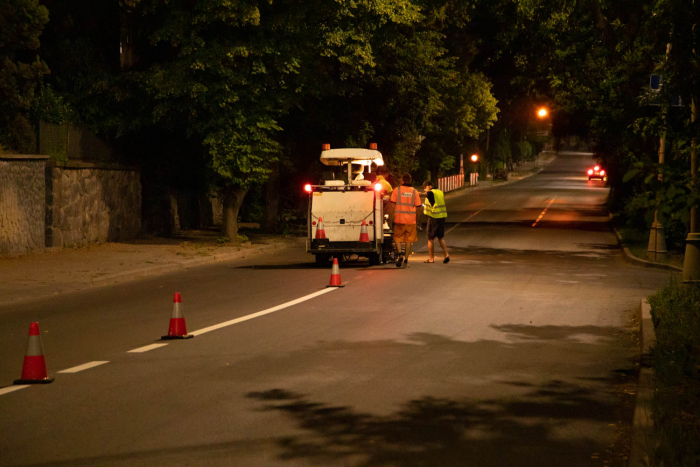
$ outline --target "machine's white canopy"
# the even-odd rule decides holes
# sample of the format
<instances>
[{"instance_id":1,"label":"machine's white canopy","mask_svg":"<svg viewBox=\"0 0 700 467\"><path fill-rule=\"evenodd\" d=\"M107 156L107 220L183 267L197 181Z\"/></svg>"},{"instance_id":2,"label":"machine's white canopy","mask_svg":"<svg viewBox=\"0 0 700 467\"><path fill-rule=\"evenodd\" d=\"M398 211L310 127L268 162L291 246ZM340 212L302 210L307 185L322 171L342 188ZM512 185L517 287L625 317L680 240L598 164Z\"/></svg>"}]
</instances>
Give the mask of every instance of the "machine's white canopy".
<instances>
[{"instance_id":1,"label":"machine's white canopy","mask_svg":"<svg viewBox=\"0 0 700 467\"><path fill-rule=\"evenodd\" d=\"M373 162L378 166L384 166L382 155L378 150L357 148L340 148L338 149L331 149L322 151L320 159L321 163L327 166L338 166L351 162L356 165L362 165L369 166Z\"/></svg>"}]
</instances>

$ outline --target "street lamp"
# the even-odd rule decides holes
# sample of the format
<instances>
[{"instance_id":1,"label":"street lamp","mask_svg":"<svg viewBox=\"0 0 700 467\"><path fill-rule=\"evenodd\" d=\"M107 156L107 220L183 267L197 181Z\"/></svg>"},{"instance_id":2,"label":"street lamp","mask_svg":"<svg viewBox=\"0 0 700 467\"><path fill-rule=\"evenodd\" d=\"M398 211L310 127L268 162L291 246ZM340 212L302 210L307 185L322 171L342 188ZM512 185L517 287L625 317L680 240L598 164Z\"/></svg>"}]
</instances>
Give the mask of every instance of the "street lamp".
<instances>
[{"instance_id":1,"label":"street lamp","mask_svg":"<svg viewBox=\"0 0 700 467\"><path fill-rule=\"evenodd\" d=\"M477 162L479 158L477 154L472 154L470 158L473 163L475 163Z\"/></svg>"},{"instance_id":2,"label":"street lamp","mask_svg":"<svg viewBox=\"0 0 700 467\"><path fill-rule=\"evenodd\" d=\"M547 117L548 113L548 110L544 107L540 107L537 112L537 116L540 118L544 118Z\"/></svg>"}]
</instances>

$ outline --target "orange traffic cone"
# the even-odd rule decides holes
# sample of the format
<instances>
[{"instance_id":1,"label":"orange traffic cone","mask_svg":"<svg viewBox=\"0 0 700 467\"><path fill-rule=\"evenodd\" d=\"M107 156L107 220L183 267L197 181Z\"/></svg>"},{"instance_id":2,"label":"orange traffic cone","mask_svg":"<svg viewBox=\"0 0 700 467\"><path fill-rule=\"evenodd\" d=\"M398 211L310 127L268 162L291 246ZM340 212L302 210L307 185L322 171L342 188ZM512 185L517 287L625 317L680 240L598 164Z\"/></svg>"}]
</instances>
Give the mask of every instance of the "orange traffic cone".
<instances>
[{"instance_id":1,"label":"orange traffic cone","mask_svg":"<svg viewBox=\"0 0 700 467\"><path fill-rule=\"evenodd\" d=\"M315 239L319 240L320 239L325 239L327 238L325 234L324 226L322 218L319 217L319 219L316 232Z\"/></svg>"},{"instance_id":2,"label":"orange traffic cone","mask_svg":"<svg viewBox=\"0 0 700 467\"><path fill-rule=\"evenodd\" d=\"M47 384L53 382L55 378L48 378L43 350L38 323L33 321L30 326L28 341L22 371L21 379L14 381L14 384Z\"/></svg>"},{"instance_id":3,"label":"orange traffic cone","mask_svg":"<svg viewBox=\"0 0 700 467\"><path fill-rule=\"evenodd\" d=\"M363 220L361 225L360 240L358 241L362 242L369 243L369 238L366 221L364 220Z\"/></svg>"},{"instance_id":4,"label":"orange traffic cone","mask_svg":"<svg viewBox=\"0 0 700 467\"><path fill-rule=\"evenodd\" d=\"M338 259L334 257L330 281L330 284L326 287L345 287L341 283L341 279L340 277Z\"/></svg>"},{"instance_id":5,"label":"orange traffic cone","mask_svg":"<svg viewBox=\"0 0 700 467\"><path fill-rule=\"evenodd\" d=\"M188 335L185 322L184 313L182 309L181 297L180 293L175 293L173 311L171 317L167 336L162 336L162 340L181 339L186 339L194 337L193 335Z\"/></svg>"}]
</instances>

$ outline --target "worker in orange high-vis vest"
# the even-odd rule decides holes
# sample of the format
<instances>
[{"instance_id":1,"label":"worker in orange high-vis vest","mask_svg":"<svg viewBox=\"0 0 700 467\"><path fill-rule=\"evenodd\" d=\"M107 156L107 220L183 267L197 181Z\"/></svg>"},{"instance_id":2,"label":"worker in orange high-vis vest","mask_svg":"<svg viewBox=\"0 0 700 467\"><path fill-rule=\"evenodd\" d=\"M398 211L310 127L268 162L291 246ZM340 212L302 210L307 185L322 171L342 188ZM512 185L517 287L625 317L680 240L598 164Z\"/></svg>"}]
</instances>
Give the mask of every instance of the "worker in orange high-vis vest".
<instances>
[{"instance_id":1,"label":"worker in orange high-vis vest","mask_svg":"<svg viewBox=\"0 0 700 467\"><path fill-rule=\"evenodd\" d=\"M410 174L404 174L402 178L402 185L392 191L390 202L395 204L394 229L394 238L397 248L398 258L396 263L397 267L408 266L408 262L411 252L411 244L417 241L416 219L419 214L417 210L422 205L419 193L411 185L412 179ZM403 252L401 244L406 244Z\"/></svg>"}]
</instances>

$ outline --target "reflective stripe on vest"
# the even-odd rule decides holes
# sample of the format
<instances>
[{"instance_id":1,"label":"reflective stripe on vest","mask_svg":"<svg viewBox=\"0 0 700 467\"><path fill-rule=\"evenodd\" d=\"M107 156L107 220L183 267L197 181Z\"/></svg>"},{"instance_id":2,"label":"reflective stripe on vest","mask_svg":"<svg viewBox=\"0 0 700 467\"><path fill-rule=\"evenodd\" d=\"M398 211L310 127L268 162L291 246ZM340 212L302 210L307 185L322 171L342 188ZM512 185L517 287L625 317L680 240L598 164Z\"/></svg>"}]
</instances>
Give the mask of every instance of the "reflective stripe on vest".
<instances>
[{"instance_id":1,"label":"reflective stripe on vest","mask_svg":"<svg viewBox=\"0 0 700 467\"><path fill-rule=\"evenodd\" d=\"M405 191L402 194L402 186L400 186L394 191L397 191L397 197L395 213L395 223L404 224L416 224L416 214L415 197L417 192L414 188L409 188L411 190L411 195L410 202L405 202L403 198L408 198L408 196L402 196L409 193Z\"/></svg>"},{"instance_id":2,"label":"reflective stripe on vest","mask_svg":"<svg viewBox=\"0 0 700 467\"><path fill-rule=\"evenodd\" d=\"M434 189L430 191L433 193L435 204L431 206L427 198L424 207L424 214L430 217L435 218L446 218L447 216L444 194L441 190Z\"/></svg>"}]
</instances>

